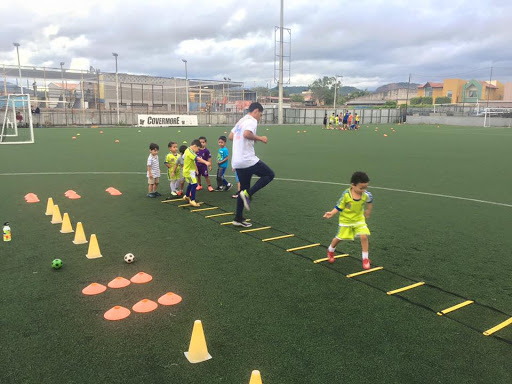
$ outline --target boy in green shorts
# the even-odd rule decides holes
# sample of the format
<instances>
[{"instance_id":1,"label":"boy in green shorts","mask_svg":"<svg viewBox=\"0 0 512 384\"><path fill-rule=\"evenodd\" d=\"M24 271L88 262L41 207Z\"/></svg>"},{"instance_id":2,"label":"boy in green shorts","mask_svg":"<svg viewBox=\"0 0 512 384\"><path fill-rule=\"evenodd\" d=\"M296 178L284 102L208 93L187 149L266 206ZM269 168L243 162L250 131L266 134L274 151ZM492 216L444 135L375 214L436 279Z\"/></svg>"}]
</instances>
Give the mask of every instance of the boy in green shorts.
<instances>
[{"instance_id":1,"label":"boy in green shorts","mask_svg":"<svg viewBox=\"0 0 512 384\"><path fill-rule=\"evenodd\" d=\"M371 193L367 191L369 180L367 173L357 171L351 176L351 186L343 192L339 200L332 211L326 212L323 217L329 219L339 212L339 229L328 248L327 255L329 263L334 263L335 248L341 240L354 240L355 237L360 237L362 249L362 253L363 267L365 270L370 269L369 250L369 244L368 237L370 233L366 223L365 219L370 217L373 204L373 197Z\"/></svg>"},{"instance_id":2,"label":"boy in green shorts","mask_svg":"<svg viewBox=\"0 0 512 384\"><path fill-rule=\"evenodd\" d=\"M171 193L169 198L176 196L179 188L179 184L181 177L181 167L178 163L179 156L177 142L171 141L168 145L169 152L166 156L164 164L168 169L168 179L170 182L170 187Z\"/></svg>"},{"instance_id":3,"label":"boy in green shorts","mask_svg":"<svg viewBox=\"0 0 512 384\"><path fill-rule=\"evenodd\" d=\"M198 151L201 146L201 142L197 139L196 139L191 142L191 144L189 148L185 150L184 156L184 160L183 173L185 180L188 184L187 189L185 195L182 199L189 201L190 205L194 207L198 207L199 205L195 200L195 196L197 185L198 185L197 180L196 171L197 173L196 165L196 161L210 167L211 163L197 156Z\"/></svg>"}]
</instances>

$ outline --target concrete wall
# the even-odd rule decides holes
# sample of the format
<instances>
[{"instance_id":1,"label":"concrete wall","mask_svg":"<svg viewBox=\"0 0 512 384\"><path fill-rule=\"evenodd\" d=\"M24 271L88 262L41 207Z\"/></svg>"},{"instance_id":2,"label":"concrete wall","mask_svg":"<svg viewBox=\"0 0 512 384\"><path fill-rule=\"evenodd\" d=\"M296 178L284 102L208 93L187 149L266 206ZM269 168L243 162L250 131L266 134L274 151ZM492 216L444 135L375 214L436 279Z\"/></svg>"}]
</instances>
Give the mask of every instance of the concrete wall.
<instances>
[{"instance_id":1,"label":"concrete wall","mask_svg":"<svg viewBox=\"0 0 512 384\"><path fill-rule=\"evenodd\" d=\"M437 124L446 125L469 126L475 126L484 127L484 117L444 116L440 115L422 116L416 115L411 116L407 116L407 124ZM511 127L512 123L512 118L504 118L492 117L490 121L490 126L495 127Z\"/></svg>"}]
</instances>

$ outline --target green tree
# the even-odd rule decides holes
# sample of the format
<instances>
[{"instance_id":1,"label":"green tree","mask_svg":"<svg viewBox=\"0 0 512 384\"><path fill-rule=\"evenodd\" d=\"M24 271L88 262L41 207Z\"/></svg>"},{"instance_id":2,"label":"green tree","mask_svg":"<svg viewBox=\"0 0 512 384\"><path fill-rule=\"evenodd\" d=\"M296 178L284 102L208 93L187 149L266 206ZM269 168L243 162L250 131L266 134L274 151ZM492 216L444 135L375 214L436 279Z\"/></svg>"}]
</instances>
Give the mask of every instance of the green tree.
<instances>
[{"instance_id":1,"label":"green tree","mask_svg":"<svg viewBox=\"0 0 512 384\"><path fill-rule=\"evenodd\" d=\"M292 95L291 96L291 101L294 102L304 102L304 96L301 94L294 94Z\"/></svg>"},{"instance_id":2,"label":"green tree","mask_svg":"<svg viewBox=\"0 0 512 384\"><path fill-rule=\"evenodd\" d=\"M270 96L270 90L266 87L259 86L257 87L253 87L251 90L256 92L258 98L259 97Z\"/></svg>"},{"instance_id":3,"label":"green tree","mask_svg":"<svg viewBox=\"0 0 512 384\"><path fill-rule=\"evenodd\" d=\"M326 106L333 104L334 100L334 88L335 84L339 91L341 83L338 81L337 83L335 77L324 76L323 78L319 78L309 85L313 95L313 98L318 100L323 101ZM337 97L338 101L340 99Z\"/></svg>"}]
</instances>

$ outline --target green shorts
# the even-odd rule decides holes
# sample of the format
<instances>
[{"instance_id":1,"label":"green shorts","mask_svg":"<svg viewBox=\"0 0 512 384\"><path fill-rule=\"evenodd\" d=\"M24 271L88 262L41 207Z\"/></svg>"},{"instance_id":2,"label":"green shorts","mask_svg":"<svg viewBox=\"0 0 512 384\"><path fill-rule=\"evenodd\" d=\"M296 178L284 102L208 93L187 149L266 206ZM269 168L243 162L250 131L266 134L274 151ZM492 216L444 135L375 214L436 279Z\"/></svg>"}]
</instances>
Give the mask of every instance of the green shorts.
<instances>
[{"instance_id":1,"label":"green shorts","mask_svg":"<svg viewBox=\"0 0 512 384\"><path fill-rule=\"evenodd\" d=\"M187 175L188 174L184 174L185 181L190 184L197 184L197 179L195 171L189 171L191 172Z\"/></svg>"},{"instance_id":2,"label":"green shorts","mask_svg":"<svg viewBox=\"0 0 512 384\"><path fill-rule=\"evenodd\" d=\"M342 240L354 240L355 237L359 237L362 235L370 235L370 231L366 223L362 222L363 223L359 223L352 225L344 225L340 224L336 236L337 239Z\"/></svg>"}]
</instances>

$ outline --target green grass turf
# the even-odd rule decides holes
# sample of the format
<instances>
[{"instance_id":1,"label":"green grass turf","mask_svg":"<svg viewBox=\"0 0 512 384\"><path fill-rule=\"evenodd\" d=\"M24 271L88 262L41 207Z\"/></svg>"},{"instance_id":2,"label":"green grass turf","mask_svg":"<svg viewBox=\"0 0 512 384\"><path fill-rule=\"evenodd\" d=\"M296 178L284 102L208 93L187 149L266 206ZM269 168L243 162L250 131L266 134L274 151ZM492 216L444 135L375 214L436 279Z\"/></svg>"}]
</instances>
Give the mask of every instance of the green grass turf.
<instances>
[{"instance_id":1,"label":"green grass turf","mask_svg":"<svg viewBox=\"0 0 512 384\"><path fill-rule=\"evenodd\" d=\"M317 127L261 126L258 133L270 136L268 145L257 144L257 154L275 170L277 178L347 183L353 170L368 171L376 204L368 224L371 230L370 256L374 265L384 266L385 270L349 280L343 275L360 270L358 242L344 244L337 250L350 252L355 258L339 259L334 265L314 264L309 260L326 256L323 246L299 252L303 257L285 252L282 248L304 245L304 241L328 244L336 229L337 219L322 220L323 211L330 210L346 186L277 179L255 197L249 217L257 223L277 229L244 235L218 223L230 218L203 219L216 211L192 214L187 210L146 197L145 163L150 141L160 143L162 162L168 140L189 141L200 135L208 136L210 150L216 149L216 138L228 129L219 127L144 129L139 133L137 128L103 128L104 134L91 128L36 129L36 144L23 146L0 146L1 220L11 222L13 242L1 244L0 293L2 337L0 367L0 383L139 383L246 383L252 369L260 369L264 383L406 382L410 383L511 382L512 346L469 328L488 329L507 318L498 312L473 305L454 313L449 319L383 292L420 280L511 314L512 306L510 215L512 207L383 189L378 187L456 196L512 205L510 176L512 129L393 125L397 132L393 134L389 126L364 127L358 132L323 131ZM72 245L73 234L62 234L44 213L48 196L71 216L72 224L82 220L86 234L96 233L104 258L86 260L87 245ZM168 290L183 295L183 302L174 307L160 307L150 314L134 314L120 322L105 322L102 314L114 305L131 306L145 297L155 300ZM80 290L93 281L105 284L118 275L129 278L142 269L155 278L150 284L111 290L93 298L82 295ZM192 366L185 358L194 319L202 319L212 360ZM460 299L426 286L402 294L403 298L440 310L458 303ZM197 199L233 211L232 193L209 193L199 191ZM300 236L267 245L258 239L279 235L279 230ZM37 193L42 203L26 204L22 197L29 192ZM67 200L62 194L72 188L83 197L79 200ZM54 257L64 260L64 267L56 272L49 267ZM130 265L123 263L124 253L134 252L137 261ZM113 198L103 190L112 185L124 193ZM496 334L512 341L512 326ZM165 175L159 191L168 190ZM95 171L113 174L70 174Z\"/></svg>"}]
</instances>

